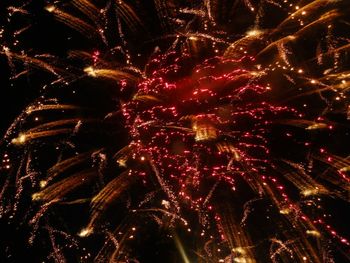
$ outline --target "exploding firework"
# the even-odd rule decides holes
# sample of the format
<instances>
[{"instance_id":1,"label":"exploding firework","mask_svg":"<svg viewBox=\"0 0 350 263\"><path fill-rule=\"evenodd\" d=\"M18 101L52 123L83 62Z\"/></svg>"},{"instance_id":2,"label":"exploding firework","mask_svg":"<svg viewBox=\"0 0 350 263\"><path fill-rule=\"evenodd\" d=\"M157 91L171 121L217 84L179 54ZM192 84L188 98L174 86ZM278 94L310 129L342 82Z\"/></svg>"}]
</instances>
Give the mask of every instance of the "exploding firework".
<instances>
[{"instance_id":1,"label":"exploding firework","mask_svg":"<svg viewBox=\"0 0 350 263\"><path fill-rule=\"evenodd\" d=\"M19 82L25 76L44 86L37 99L25 108L8 129L2 141L3 163L2 167L1 216L16 226L25 225L29 247L43 246L48 253L40 252L37 260L61 262L331 262L348 259L349 243L344 232L339 231L326 207L334 199L344 203L349 201L349 98L349 20L350 6L346 0L282 1L202 1L195 3L164 1L142 3L138 1L101 1L75 0L70 2L59 1L41 6L31 2L7 7L8 18L1 29L2 55L7 61L12 80ZM58 47L41 54L42 46L33 50L21 37L35 25L47 21L58 21L68 28L61 33L66 47ZM6 255L8 260L14 257L14 250ZM83 35L87 38L85 47L81 42Z\"/></svg>"}]
</instances>

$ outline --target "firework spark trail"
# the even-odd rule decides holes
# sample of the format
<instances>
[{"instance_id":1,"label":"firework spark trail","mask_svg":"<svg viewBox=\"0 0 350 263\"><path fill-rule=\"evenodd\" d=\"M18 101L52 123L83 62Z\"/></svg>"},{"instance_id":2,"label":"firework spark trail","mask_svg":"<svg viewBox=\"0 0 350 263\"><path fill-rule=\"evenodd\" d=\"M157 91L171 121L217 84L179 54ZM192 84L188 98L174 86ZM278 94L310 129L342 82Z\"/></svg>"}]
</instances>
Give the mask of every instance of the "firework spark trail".
<instances>
[{"instance_id":1,"label":"firework spark trail","mask_svg":"<svg viewBox=\"0 0 350 263\"><path fill-rule=\"evenodd\" d=\"M81 19L75 16L65 12L59 9L55 6L51 5L46 7L46 10L51 13L55 16L57 20L63 23L79 32L83 35L91 38L96 37L97 33L95 27Z\"/></svg>"},{"instance_id":2,"label":"firework spark trail","mask_svg":"<svg viewBox=\"0 0 350 263\"><path fill-rule=\"evenodd\" d=\"M143 25L143 24L140 19L134 11L128 4L123 1L119 1L121 0L117 1L116 9L118 14L120 14L120 16L132 31L138 31L138 28Z\"/></svg>"},{"instance_id":3,"label":"firework spark trail","mask_svg":"<svg viewBox=\"0 0 350 263\"><path fill-rule=\"evenodd\" d=\"M59 162L50 168L47 172L47 176L44 180L40 181L40 185L41 187L45 187L48 183L58 176L62 174L73 167L83 163L91 159L92 154L97 151L93 150L93 151L82 153L68 159L62 160L64 161Z\"/></svg>"},{"instance_id":4,"label":"firework spark trail","mask_svg":"<svg viewBox=\"0 0 350 263\"><path fill-rule=\"evenodd\" d=\"M91 1L85 0L76 0L72 1L72 4L82 12L90 19L94 22L99 21L100 11L97 7L92 4Z\"/></svg>"},{"instance_id":5,"label":"firework spark trail","mask_svg":"<svg viewBox=\"0 0 350 263\"><path fill-rule=\"evenodd\" d=\"M117 177L106 185L91 201L91 217L87 227L83 229L80 233L80 235L85 236L89 235L93 230L96 223L100 218L101 214L109 207L111 202L116 200L125 190L129 188L132 183L136 180L135 176L131 176L129 172L124 172L123 174Z\"/></svg>"},{"instance_id":6,"label":"firework spark trail","mask_svg":"<svg viewBox=\"0 0 350 263\"><path fill-rule=\"evenodd\" d=\"M97 176L95 169L88 169L72 175L45 188L39 192L32 195L32 200L42 200L47 202L58 201L71 192L85 184L87 184Z\"/></svg>"},{"instance_id":7,"label":"firework spark trail","mask_svg":"<svg viewBox=\"0 0 350 263\"><path fill-rule=\"evenodd\" d=\"M21 55L11 52L7 47L3 47L3 51L0 51L0 54L4 54L12 64L12 60L18 60L23 62L35 68L42 69L51 73L59 77L58 68L56 68L49 63L43 61L26 55ZM14 67L14 66L15 65L11 66Z\"/></svg>"},{"instance_id":8,"label":"firework spark trail","mask_svg":"<svg viewBox=\"0 0 350 263\"><path fill-rule=\"evenodd\" d=\"M91 67L89 67L84 69L84 70L89 76L96 77L100 77L114 80L119 82L122 78L123 79L130 81L137 82L138 79L137 76L135 76L131 74L121 70L111 69L95 69Z\"/></svg>"}]
</instances>

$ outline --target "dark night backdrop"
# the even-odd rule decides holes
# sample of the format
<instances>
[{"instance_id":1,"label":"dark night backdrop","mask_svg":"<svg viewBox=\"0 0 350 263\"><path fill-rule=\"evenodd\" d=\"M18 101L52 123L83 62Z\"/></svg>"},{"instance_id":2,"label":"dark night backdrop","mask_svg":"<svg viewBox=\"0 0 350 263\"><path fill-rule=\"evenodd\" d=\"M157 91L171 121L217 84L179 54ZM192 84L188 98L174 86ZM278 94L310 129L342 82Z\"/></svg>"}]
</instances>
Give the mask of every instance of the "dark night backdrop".
<instances>
[{"instance_id":1,"label":"dark night backdrop","mask_svg":"<svg viewBox=\"0 0 350 263\"><path fill-rule=\"evenodd\" d=\"M46 3L40 0L31 2L29 9L33 12L30 17L31 27L18 38L20 44L17 49L29 51L28 54L40 54L45 53L52 54L59 57L65 57L68 50L73 49L83 49L90 52L104 47L98 46L94 40L89 40L66 26L56 21L52 15L43 11ZM41 94L41 88L44 84L49 82L51 77L44 72L34 72L28 75L23 76L15 80L10 79L13 74L13 69L9 67L8 62L5 56L0 56L0 114L1 112L0 134L3 135L11 123L21 112L25 107ZM28 232L28 228L17 223L21 220L16 219L10 222L8 218L0 219L0 262L38 262L43 249L42 246L29 247L27 244ZM350 212L349 205L345 202L328 198L325 202L326 211L331 211L334 216L330 219L330 223L334 225L338 231L347 237L350 237L349 227L350 217ZM7 10L8 2L0 0L0 27L3 26L8 29L9 27L16 26L15 19L11 19L11 23L8 22L8 12ZM155 37L162 34L161 30L158 26L159 22L156 18L150 18L150 29L149 36ZM162 260L158 261L154 259L162 257L160 251L153 251L148 255L144 255L147 260L143 262L167 262ZM349 259L344 255L345 251L336 251L340 258L335 262L340 263L349 262ZM141 60L150 55L150 48L145 45L137 50L145 56ZM1 40L5 46L13 41L13 36L5 34ZM72 210L71 218L79 217L79 212ZM149 13L155 12L152 6L145 4ZM338 141L349 147L349 141L344 142ZM148 247L151 248L154 240L150 240ZM24 69L20 64L15 66ZM19 19L18 24L24 23ZM136 41L143 42L142 38ZM141 250L147 250L145 246ZM97 95L92 92L91 96ZM104 95L101 95L101 102ZM13 30L7 30L8 33ZM4 176L1 170L1 176Z\"/></svg>"}]
</instances>

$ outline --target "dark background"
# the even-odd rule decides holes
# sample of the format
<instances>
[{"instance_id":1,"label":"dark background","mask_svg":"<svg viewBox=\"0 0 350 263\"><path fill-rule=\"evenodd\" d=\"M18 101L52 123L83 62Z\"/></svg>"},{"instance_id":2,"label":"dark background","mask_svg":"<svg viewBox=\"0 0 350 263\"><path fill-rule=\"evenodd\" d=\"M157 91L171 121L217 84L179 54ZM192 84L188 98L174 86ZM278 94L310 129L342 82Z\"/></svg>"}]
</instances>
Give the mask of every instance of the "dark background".
<instances>
[{"instance_id":1,"label":"dark background","mask_svg":"<svg viewBox=\"0 0 350 263\"><path fill-rule=\"evenodd\" d=\"M26 10L30 10L31 14L24 17L18 13L9 18L8 4L5 0L0 2L0 29L5 29L0 41L0 48L6 46L15 52L25 51L30 55L49 53L60 58L65 58L68 50L73 49L82 49L92 53L96 50L108 50L106 46L91 39L85 38L75 31L56 21L50 13L44 11L47 2L38 0L26 6ZM26 68L21 62L14 62L15 67L10 67L7 57L0 54L0 111L1 115L0 134L3 135L12 122L28 104L42 94L41 88L52 80L52 76L42 71L33 71L15 79L11 78ZM38 262L40 256L36 257L43 249L39 246L28 248L26 239L28 235L28 228L11 223L7 219L0 219L0 233L1 237L0 256L0 262L7 262L9 254L12 259L8 262ZM324 202L325 211L331 211L333 216L329 222L343 235L349 237L349 224L350 220L349 207L346 202L330 198ZM165 29L159 27L159 20L155 15L156 11L151 3L145 2L145 12L151 14L149 17L147 34L138 37L130 35L131 41L143 42L163 34ZM131 54L141 53L140 65L152 51L151 44L146 44L141 47L136 47L131 50ZM336 253L338 258L337 263L348 262L347 253L340 248ZM15 38L13 32L29 24L30 28ZM143 255L149 262L157 262L153 259L161 255L158 250L158 255ZM120 39L112 39L110 43L114 45L120 44ZM241 31L245 32L246 26L242 21ZM270 20L278 20L278 14ZM249 16L246 25L251 22ZM1 176L6 175L0 170ZM152 246L150 246L147 250L152 250ZM347 140L344 144L350 145ZM162 44L167 45L166 40ZM244 17L240 18L244 22ZM14 45L17 40L18 44ZM152 244L153 240L148 243Z\"/></svg>"}]
</instances>

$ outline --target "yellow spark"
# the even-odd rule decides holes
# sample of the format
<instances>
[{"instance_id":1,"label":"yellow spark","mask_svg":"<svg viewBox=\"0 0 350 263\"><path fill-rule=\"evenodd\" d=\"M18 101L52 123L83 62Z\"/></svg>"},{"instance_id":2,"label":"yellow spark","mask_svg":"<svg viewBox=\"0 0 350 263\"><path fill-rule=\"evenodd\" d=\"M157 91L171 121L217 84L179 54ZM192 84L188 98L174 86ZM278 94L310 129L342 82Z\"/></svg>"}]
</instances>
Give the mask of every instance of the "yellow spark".
<instances>
[{"instance_id":1,"label":"yellow spark","mask_svg":"<svg viewBox=\"0 0 350 263\"><path fill-rule=\"evenodd\" d=\"M126 167L127 166L126 163L127 159L125 158L119 158L117 161L118 165L122 167Z\"/></svg>"},{"instance_id":2,"label":"yellow spark","mask_svg":"<svg viewBox=\"0 0 350 263\"><path fill-rule=\"evenodd\" d=\"M346 172L350 171L350 166L346 166L348 167L344 167L339 170L341 172Z\"/></svg>"},{"instance_id":3,"label":"yellow spark","mask_svg":"<svg viewBox=\"0 0 350 263\"><path fill-rule=\"evenodd\" d=\"M246 250L244 248L240 247L236 247L232 249L232 252L239 253L242 255L245 255L246 254Z\"/></svg>"},{"instance_id":4,"label":"yellow spark","mask_svg":"<svg viewBox=\"0 0 350 263\"><path fill-rule=\"evenodd\" d=\"M253 29L246 32L247 37L248 36L257 36L262 34L264 32L258 29Z\"/></svg>"},{"instance_id":5,"label":"yellow spark","mask_svg":"<svg viewBox=\"0 0 350 263\"><path fill-rule=\"evenodd\" d=\"M319 193L319 189L317 187L313 189L307 189L301 192L301 194L305 196L305 197L318 194Z\"/></svg>"},{"instance_id":6,"label":"yellow spark","mask_svg":"<svg viewBox=\"0 0 350 263\"><path fill-rule=\"evenodd\" d=\"M315 230L307 230L306 232L307 234L312 236L319 237L321 236L320 232L319 232Z\"/></svg>"},{"instance_id":7,"label":"yellow spark","mask_svg":"<svg viewBox=\"0 0 350 263\"><path fill-rule=\"evenodd\" d=\"M57 8L53 5L49 5L44 8L49 12L52 12Z\"/></svg>"},{"instance_id":8,"label":"yellow spark","mask_svg":"<svg viewBox=\"0 0 350 263\"><path fill-rule=\"evenodd\" d=\"M280 214L284 214L285 215L290 213L292 211L288 208L284 208L286 209L282 209L278 212L280 212Z\"/></svg>"},{"instance_id":9,"label":"yellow spark","mask_svg":"<svg viewBox=\"0 0 350 263\"><path fill-rule=\"evenodd\" d=\"M43 180L41 181L40 182L40 188L44 188L47 184L47 181Z\"/></svg>"},{"instance_id":10,"label":"yellow spark","mask_svg":"<svg viewBox=\"0 0 350 263\"><path fill-rule=\"evenodd\" d=\"M35 201L37 201L41 199L42 195L41 193L34 193L32 196L32 200Z\"/></svg>"},{"instance_id":11,"label":"yellow spark","mask_svg":"<svg viewBox=\"0 0 350 263\"><path fill-rule=\"evenodd\" d=\"M93 228L85 228L81 230L78 235L81 237L85 237L89 236L93 231Z\"/></svg>"},{"instance_id":12,"label":"yellow spark","mask_svg":"<svg viewBox=\"0 0 350 263\"><path fill-rule=\"evenodd\" d=\"M161 102L161 100L155 96L151 95L145 95L139 94L135 94L133 98L133 100L137 100L147 102L147 101L151 102L152 101L157 102Z\"/></svg>"},{"instance_id":13,"label":"yellow spark","mask_svg":"<svg viewBox=\"0 0 350 263\"><path fill-rule=\"evenodd\" d=\"M96 77L96 73L93 67L91 66L84 69L85 74L86 72L89 76Z\"/></svg>"},{"instance_id":14,"label":"yellow spark","mask_svg":"<svg viewBox=\"0 0 350 263\"><path fill-rule=\"evenodd\" d=\"M26 138L27 138L25 134L20 134L18 137L13 139L12 142L14 144L22 144L26 142Z\"/></svg>"},{"instance_id":15,"label":"yellow spark","mask_svg":"<svg viewBox=\"0 0 350 263\"><path fill-rule=\"evenodd\" d=\"M323 129L327 128L327 124L323 123L317 123L310 125L307 127L306 126L306 130L310 130Z\"/></svg>"}]
</instances>

